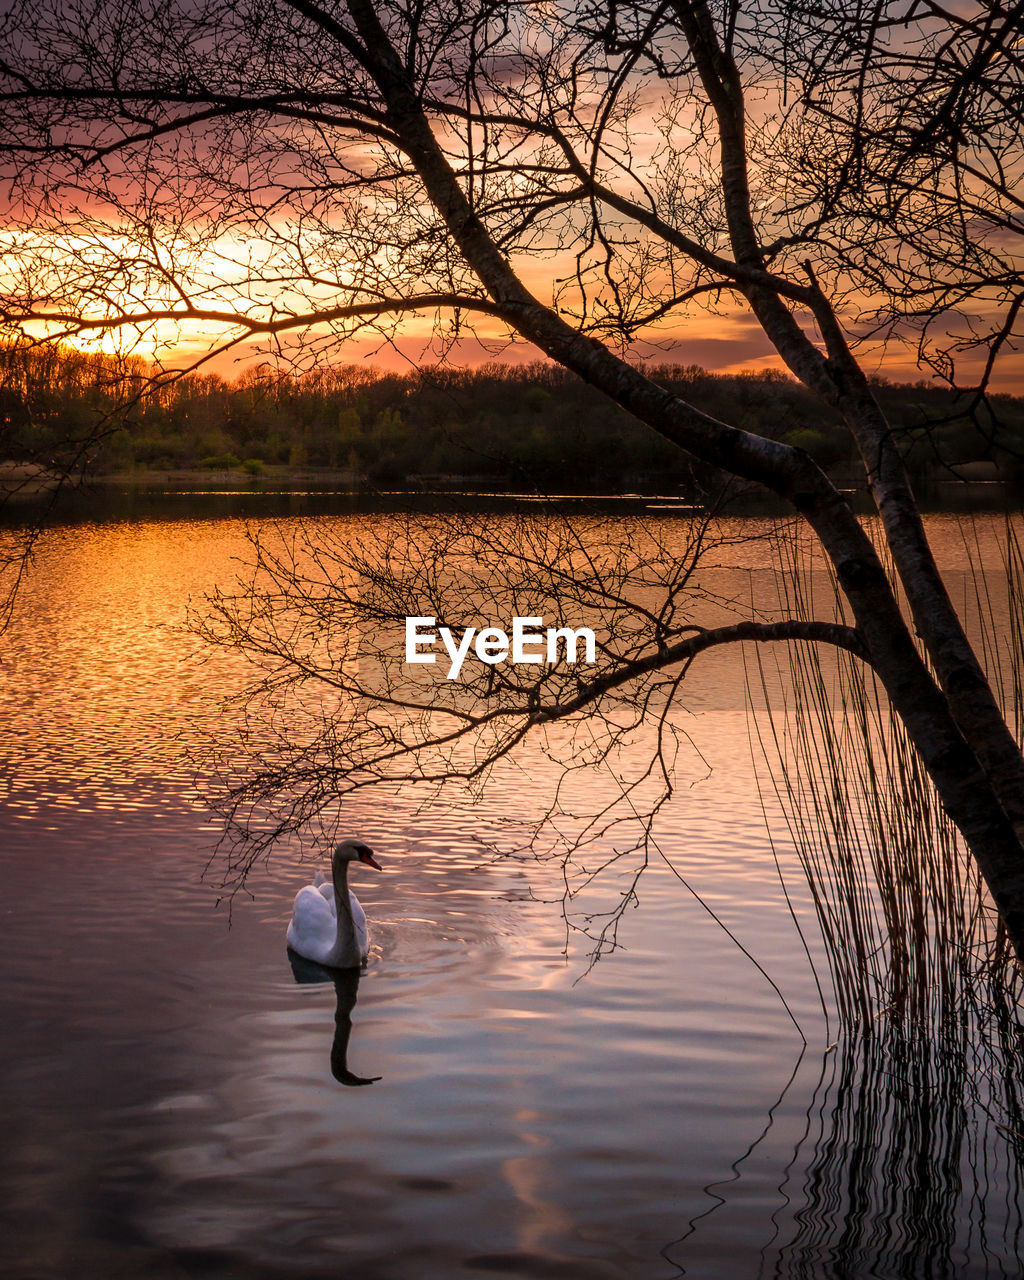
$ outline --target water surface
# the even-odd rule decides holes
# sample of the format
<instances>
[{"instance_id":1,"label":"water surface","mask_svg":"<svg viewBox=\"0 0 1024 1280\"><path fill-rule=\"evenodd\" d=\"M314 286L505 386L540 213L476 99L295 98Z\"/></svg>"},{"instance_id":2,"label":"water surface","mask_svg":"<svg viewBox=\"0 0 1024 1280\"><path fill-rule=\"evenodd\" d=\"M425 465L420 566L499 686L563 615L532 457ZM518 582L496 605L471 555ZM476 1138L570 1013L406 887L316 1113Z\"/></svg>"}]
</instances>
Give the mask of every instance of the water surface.
<instances>
[{"instance_id":1,"label":"water surface","mask_svg":"<svg viewBox=\"0 0 1024 1280\"><path fill-rule=\"evenodd\" d=\"M361 798L345 814L349 831L372 845L386 871L353 875L372 926L372 957L356 991L297 979L283 946L293 893L308 880L318 851L292 843L256 872L229 916L202 875L217 833L197 794L188 752L204 733L225 736L233 713L221 701L248 676L242 661L221 653L200 664L181 625L188 601L231 579L246 546L241 520L191 518L80 524L47 533L4 646L0 985L2 1274L9 1277L338 1277L431 1280L453 1277L1013 1276L1021 1271L1018 1166L962 1080L937 1097L874 1046L839 1042L828 1026L778 879L757 783L740 658L710 656L684 715L701 752L680 760L681 787L656 830L660 851L621 927L622 948L588 972L585 947L565 934L556 874L542 866L488 859L490 839L507 819L527 821L547 795L554 769L534 754L503 774L482 803L423 807L411 797ZM354 996L347 1068L378 1083L344 1088L331 1073L336 1012ZM964 554L955 522L933 526L955 579ZM763 550L748 550L734 585L770 582ZM782 1000L686 886L735 932L782 989ZM776 828L775 850L785 863L789 845Z\"/></svg>"}]
</instances>

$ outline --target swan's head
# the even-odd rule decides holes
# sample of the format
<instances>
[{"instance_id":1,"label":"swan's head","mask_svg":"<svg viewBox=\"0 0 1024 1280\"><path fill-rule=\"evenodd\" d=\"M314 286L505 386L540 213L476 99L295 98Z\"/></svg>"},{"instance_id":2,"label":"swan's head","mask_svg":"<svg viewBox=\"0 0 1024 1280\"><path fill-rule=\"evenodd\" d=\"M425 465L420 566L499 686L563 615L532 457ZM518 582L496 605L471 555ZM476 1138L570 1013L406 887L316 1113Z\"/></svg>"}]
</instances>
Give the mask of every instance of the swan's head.
<instances>
[{"instance_id":1,"label":"swan's head","mask_svg":"<svg viewBox=\"0 0 1024 1280\"><path fill-rule=\"evenodd\" d=\"M367 845L355 840L346 840L335 847L333 858L335 862L350 862L359 861L378 870L382 869L379 863L375 858L372 851Z\"/></svg>"}]
</instances>

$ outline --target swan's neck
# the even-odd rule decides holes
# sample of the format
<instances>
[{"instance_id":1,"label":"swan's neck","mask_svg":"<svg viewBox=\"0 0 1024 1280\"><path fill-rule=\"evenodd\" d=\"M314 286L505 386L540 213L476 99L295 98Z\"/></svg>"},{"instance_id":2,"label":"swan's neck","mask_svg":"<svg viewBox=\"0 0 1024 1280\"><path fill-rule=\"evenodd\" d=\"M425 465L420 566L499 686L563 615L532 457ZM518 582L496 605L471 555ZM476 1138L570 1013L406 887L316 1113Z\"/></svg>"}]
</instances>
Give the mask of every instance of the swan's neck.
<instances>
[{"instance_id":1,"label":"swan's neck","mask_svg":"<svg viewBox=\"0 0 1024 1280\"><path fill-rule=\"evenodd\" d=\"M340 860L335 860L332 864L332 875L334 890L337 925L336 943L332 949L329 963L338 968L358 968L362 962L351 906L347 881L348 863Z\"/></svg>"}]
</instances>

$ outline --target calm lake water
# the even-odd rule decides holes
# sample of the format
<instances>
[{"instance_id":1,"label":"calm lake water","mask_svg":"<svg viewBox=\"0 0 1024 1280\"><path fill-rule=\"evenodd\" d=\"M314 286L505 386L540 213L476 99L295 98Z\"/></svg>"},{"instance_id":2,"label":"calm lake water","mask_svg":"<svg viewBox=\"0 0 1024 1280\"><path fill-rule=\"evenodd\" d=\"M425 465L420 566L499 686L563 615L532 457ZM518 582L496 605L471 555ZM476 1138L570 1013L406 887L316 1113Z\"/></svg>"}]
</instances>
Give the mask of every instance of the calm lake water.
<instances>
[{"instance_id":1,"label":"calm lake water","mask_svg":"<svg viewBox=\"0 0 1024 1280\"><path fill-rule=\"evenodd\" d=\"M221 700L247 680L245 663L222 653L201 664L181 626L188 601L229 582L247 548L241 518L197 519L195 500L187 517L78 524L46 534L3 649L0 845L2 1107L0 1272L6 1277L358 1277L362 1280L440 1280L498 1275L543 1278L1018 1276L1024 1255L1018 1163L976 1080L946 1078L876 1040L839 1038L825 1021L811 970L789 914L767 835L740 658L710 655L682 715L703 756L680 759L680 789L656 828L664 860L649 867L619 935L625 947L587 971L586 948L565 935L557 879L548 868L487 858L491 832L539 812L556 770L536 754L503 773L482 802L431 806L410 796L366 797L348 806L347 831L372 845L385 870L353 873L372 931L371 961L358 984L301 981L283 943L293 895L325 859L310 845L281 848L228 915L203 875L218 829L199 801L187 753L202 733L228 734L233 713ZM932 529L957 589L964 592L964 548L957 520L935 517ZM780 986L807 1046L776 992L679 879L681 874ZM757 592L769 579L764 550L750 547L732 585ZM331 1073L346 1049L348 1069L377 1083L344 1088ZM792 862L784 827L774 824L775 853ZM994 523L983 541L995 569Z\"/></svg>"}]
</instances>

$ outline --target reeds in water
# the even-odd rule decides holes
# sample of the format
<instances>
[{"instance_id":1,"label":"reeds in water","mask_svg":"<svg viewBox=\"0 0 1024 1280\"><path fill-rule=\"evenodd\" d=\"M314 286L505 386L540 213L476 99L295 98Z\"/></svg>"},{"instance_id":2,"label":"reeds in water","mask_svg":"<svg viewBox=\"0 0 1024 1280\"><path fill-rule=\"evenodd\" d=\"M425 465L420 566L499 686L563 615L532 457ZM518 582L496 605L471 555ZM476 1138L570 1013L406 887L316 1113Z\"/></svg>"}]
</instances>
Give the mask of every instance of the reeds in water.
<instances>
[{"instance_id":1,"label":"reeds in water","mask_svg":"<svg viewBox=\"0 0 1024 1280\"><path fill-rule=\"evenodd\" d=\"M803 881L789 886L793 896L809 895L819 939L808 939L828 1015L836 1017L841 1035L882 1036L950 1069L957 1060L964 1080L991 1082L982 1088L1008 1134L1024 1149L1021 1111L1022 979L979 874L941 804L903 728L869 669L848 653L793 644L774 670L760 648L748 675L758 739ZM1024 724L1024 558L1016 525L1008 520L1002 547L1002 574L984 573L979 554L968 554L964 604L981 656L1012 725ZM827 566L794 531L780 533L779 604L794 617L821 617L824 602L838 600ZM977 530L965 524L963 537L977 540Z\"/></svg>"},{"instance_id":2,"label":"reeds in water","mask_svg":"<svg viewBox=\"0 0 1024 1280\"><path fill-rule=\"evenodd\" d=\"M758 710L754 718L763 755L814 909L836 1010L845 1026L868 1026L886 1009L911 1025L928 1023L961 1008L965 999L1018 996L1021 985L983 884L903 728L869 669L848 652L792 643L780 669L771 670L761 649L748 682ZM981 653L1013 725L1024 721L1021 674L1024 655L1024 557L1013 526L1008 524L1003 601L995 601L992 577L975 568L971 580ZM822 600L837 600L829 569L794 532L780 533L778 589L782 608L794 618L821 617ZM1005 636L995 632L1005 620Z\"/></svg>"},{"instance_id":3,"label":"reeds in water","mask_svg":"<svg viewBox=\"0 0 1024 1280\"><path fill-rule=\"evenodd\" d=\"M791 900L809 899L818 936L794 913L813 962L827 1016L837 1027L808 1120L803 1208L796 1213L777 1256L777 1275L958 1275L957 1257L988 1257L999 1275L1006 1259L1021 1260L1024 1147L1024 983L979 874L943 810L910 742L870 671L849 654L791 644L773 666L760 646L748 671L755 729L792 845L792 859L779 850L779 869ZM992 531L962 524L967 554L961 608L1011 726L1024 727L1024 561L1017 523L1006 521L1001 572L984 573L977 540ZM793 531L780 535L779 605L796 617L821 616L827 600L837 600L827 567Z\"/></svg>"}]
</instances>

